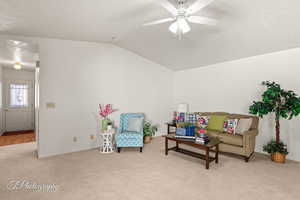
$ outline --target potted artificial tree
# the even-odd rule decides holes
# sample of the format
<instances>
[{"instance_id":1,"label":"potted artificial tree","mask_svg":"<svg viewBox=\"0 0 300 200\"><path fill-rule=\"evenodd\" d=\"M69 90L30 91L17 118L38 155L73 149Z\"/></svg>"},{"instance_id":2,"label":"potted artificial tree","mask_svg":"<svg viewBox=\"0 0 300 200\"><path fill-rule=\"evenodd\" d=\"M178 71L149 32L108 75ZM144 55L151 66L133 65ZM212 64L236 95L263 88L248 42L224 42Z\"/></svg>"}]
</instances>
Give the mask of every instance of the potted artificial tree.
<instances>
[{"instance_id":1,"label":"potted artificial tree","mask_svg":"<svg viewBox=\"0 0 300 200\"><path fill-rule=\"evenodd\" d=\"M276 131L276 135L275 140L271 141L263 147L263 150L271 154L272 161L283 163L285 162L285 158L288 153L286 145L280 140L280 119L286 119L290 120L294 117L299 115L300 111L300 99L298 95L296 95L294 91L282 89L280 85L274 82L265 81L261 84L267 87L267 89L262 95L262 101L257 101L259 102L254 101L252 106L251 104L249 109L251 114L255 114L262 118L265 114L266 115L270 113L275 113L275 119L276 125L275 129Z\"/></svg>"},{"instance_id":2,"label":"potted artificial tree","mask_svg":"<svg viewBox=\"0 0 300 200\"><path fill-rule=\"evenodd\" d=\"M146 121L145 122L143 127L144 139L144 143L146 144L151 142L152 136L154 136L156 131L157 131L157 126L151 124L150 122Z\"/></svg>"}]
</instances>

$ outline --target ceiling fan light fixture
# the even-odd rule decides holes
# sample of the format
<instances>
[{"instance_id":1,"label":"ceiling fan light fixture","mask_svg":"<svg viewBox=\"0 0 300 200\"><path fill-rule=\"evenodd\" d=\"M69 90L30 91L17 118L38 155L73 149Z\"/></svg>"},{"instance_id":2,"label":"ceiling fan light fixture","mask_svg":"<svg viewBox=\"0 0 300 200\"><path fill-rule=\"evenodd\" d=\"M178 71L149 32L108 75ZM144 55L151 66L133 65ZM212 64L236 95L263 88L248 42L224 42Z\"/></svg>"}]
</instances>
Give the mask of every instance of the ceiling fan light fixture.
<instances>
[{"instance_id":1,"label":"ceiling fan light fixture","mask_svg":"<svg viewBox=\"0 0 300 200\"><path fill-rule=\"evenodd\" d=\"M175 6L168 0L159 0L162 2L161 4L165 9L171 13L172 17L154 21L144 24L144 26L147 26L161 24L169 22L173 22L169 27L169 31L176 35L180 39L181 39L183 35L191 31L191 28L189 24L190 23L208 25L215 25L217 24L217 20L207 17L195 15L193 15L207 6L215 0L194 0L192 4L190 5L186 2L189 0L177 0L175 1L177 5Z\"/></svg>"},{"instance_id":2,"label":"ceiling fan light fixture","mask_svg":"<svg viewBox=\"0 0 300 200\"><path fill-rule=\"evenodd\" d=\"M16 62L14 65L14 69L19 70L23 69L22 68L22 67L20 62Z\"/></svg>"},{"instance_id":3,"label":"ceiling fan light fixture","mask_svg":"<svg viewBox=\"0 0 300 200\"><path fill-rule=\"evenodd\" d=\"M187 22L185 18L178 18L175 22L170 25L169 30L173 33L177 35L182 34L184 34L190 31L191 29Z\"/></svg>"},{"instance_id":4,"label":"ceiling fan light fixture","mask_svg":"<svg viewBox=\"0 0 300 200\"><path fill-rule=\"evenodd\" d=\"M169 31L175 34L177 34L178 28L177 21L173 22L169 27Z\"/></svg>"}]
</instances>

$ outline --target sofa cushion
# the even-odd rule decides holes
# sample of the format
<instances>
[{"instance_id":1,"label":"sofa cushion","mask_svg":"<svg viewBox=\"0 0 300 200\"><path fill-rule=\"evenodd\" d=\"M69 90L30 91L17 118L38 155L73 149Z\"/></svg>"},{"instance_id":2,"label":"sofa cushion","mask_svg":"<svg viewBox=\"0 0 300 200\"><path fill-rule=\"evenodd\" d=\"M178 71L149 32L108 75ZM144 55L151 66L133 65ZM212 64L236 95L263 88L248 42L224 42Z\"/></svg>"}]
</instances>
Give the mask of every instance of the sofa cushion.
<instances>
[{"instance_id":1,"label":"sofa cushion","mask_svg":"<svg viewBox=\"0 0 300 200\"><path fill-rule=\"evenodd\" d=\"M187 122L195 124L197 123L197 118L198 114L196 113L187 113L186 116L187 119L186 120Z\"/></svg>"},{"instance_id":2,"label":"sofa cushion","mask_svg":"<svg viewBox=\"0 0 300 200\"><path fill-rule=\"evenodd\" d=\"M208 116L204 116L198 115L197 118L197 123L198 127L203 128L203 129L207 128L209 121L210 117Z\"/></svg>"},{"instance_id":3,"label":"sofa cushion","mask_svg":"<svg viewBox=\"0 0 300 200\"><path fill-rule=\"evenodd\" d=\"M231 135L224 133L223 133L219 131L208 130L207 133L210 137L218 137L222 143L231 144L229 145L243 146L243 136L239 135Z\"/></svg>"},{"instance_id":4,"label":"sofa cushion","mask_svg":"<svg viewBox=\"0 0 300 200\"><path fill-rule=\"evenodd\" d=\"M238 123L238 119L227 119L226 121L225 119L224 126L224 132L228 134L234 135L236 131L236 128Z\"/></svg>"},{"instance_id":5,"label":"sofa cushion","mask_svg":"<svg viewBox=\"0 0 300 200\"><path fill-rule=\"evenodd\" d=\"M224 121L226 120L227 116L225 115L213 115L211 116L210 117L209 122L207 128L207 129L212 130L214 130L223 131L224 125Z\"/></svg>"},{"instance_id":6,"label":"sofa cushion","mask_svg":"<svg viewBox=\"0 0 300 200\"><path fill-rule=\"evenodd\" d=\"M243 136L239 135L230 135L222 133L218 135L218 139L219 138L221 142L228 144L240 146L243 146Z\"/></svg>"},{"instance_id":7,"label":"sofa cushion","mask_svg":"<svg viewBox=\"0 0 300 200\"><path fill-rule=\"evenodd\" d=\"M124 132L116 134L117 139L118 138L127 139L138 139L143 138L143 134L139 133L141 132L124 131Z\"/></svg>"},{"instance_id":8,"label":"sofa cushion","mask_svg":"<svg viewBox=\"0 0 300 200\"><path fill-rule=\"evenodd\" d=\"M238 134L242 134L241 135L246 131L248 131L251 127L252 122L252 118L241 118L238 123L236 130L237 135Z\"/></svg>"},{"instance_id":9,"label":"sofa cushion","mask_svg":"<svg viewBox=\"0 0 300 200\"><path fill-rule=\"evenodd\" d=\"M116 145L118 147L142 147L143 145L143 135L142 133L134 132L121 132L123 133L118 133L115 135Z\"/></svg>"},{"instance_id":10,"label":"sofa cushion","mask_svg":"<svg viewBox=\"0 0 300 200\"><path fill-rule=\"evenodd\" d=\"M207 132L208 136L213 137L218 137L219 134L223 134L222 133L221 131L211 130L207 130Z\"/></svg>"},{"instance_id":11,"label":"sofa cushion","mask_svg":"<svg viewBox=\"0 0 300 200\"><path fill-rule=\"evenodd\" d=\"M124 131L133 132L142 132L143 128L143 118L141 117L131 117L133 118L129 118L128 121L128 126L126 130Z\"/></svg>"}]
</instances>

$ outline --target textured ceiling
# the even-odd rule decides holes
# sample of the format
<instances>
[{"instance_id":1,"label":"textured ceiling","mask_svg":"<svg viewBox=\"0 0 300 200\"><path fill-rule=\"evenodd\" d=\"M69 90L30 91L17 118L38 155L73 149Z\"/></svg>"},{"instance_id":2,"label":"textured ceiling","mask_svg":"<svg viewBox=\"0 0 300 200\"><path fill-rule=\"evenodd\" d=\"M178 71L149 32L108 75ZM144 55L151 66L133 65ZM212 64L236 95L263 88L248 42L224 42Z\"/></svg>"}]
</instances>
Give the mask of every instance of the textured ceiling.
<instances>
[{"instance_id":1,"label":"textured ceiling","mask_svg":"<svg viewBox=\"0 0 300 200\"><path fill-rule=\"evenodd\" d=\"M155 26L143 27L143 23L170 16L166 10L159 4L160 0L111 0L107 1L99 0L28 0L24 1L16 0L0 0L0 34L9 34L45 37L98 42L112 42L121 47L132 51L155 62L159 63L171 69L177 70L202 66L277 51L300 46L300 24L298 20L300 16L300 0L294 0L217 0L196 14L206 16L213 17L219 20L219 24L214 27L202 25L192 25L192 31L185 35L183 39L179 40L168 31L169 23Z\"/></svg>"}]
</instances>

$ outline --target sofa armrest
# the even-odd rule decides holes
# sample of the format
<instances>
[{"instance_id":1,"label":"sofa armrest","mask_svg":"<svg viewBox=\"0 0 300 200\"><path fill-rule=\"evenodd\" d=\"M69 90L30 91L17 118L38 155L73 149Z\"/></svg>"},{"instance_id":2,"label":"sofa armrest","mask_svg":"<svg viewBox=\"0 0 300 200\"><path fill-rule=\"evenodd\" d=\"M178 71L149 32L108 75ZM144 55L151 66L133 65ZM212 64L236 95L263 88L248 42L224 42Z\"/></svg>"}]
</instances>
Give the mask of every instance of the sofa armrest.
<instances>
[{"instance_id":1,"label":"sofa armrest","mask_svg":"<svg viewBox=\"0 0 300 200\"><path fill-rule=\"evenodd\" d=\"M257 136L258 134L258 130L252 129L253 130L245 131L243 134L243 136L246 137L253 136Z\"/></svg>"},{"instance_id":2,"label":"sofa armrest","mask_svg":"<svg viewBox=\"0 0 300 200\"><path fill-rule=\"evenodd\" d=\"M258 130L251 130L244 132L243 137L243 144L244 152L247 157L251 155L254 151L255 149L256 137L258 134Z\"/></svg>"}]
</instances>

